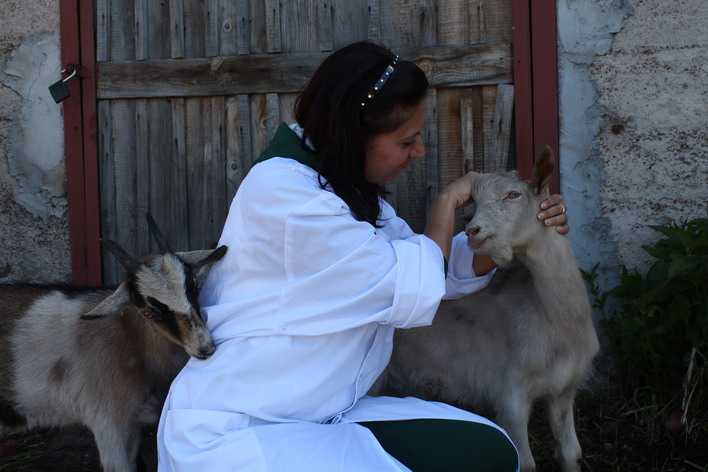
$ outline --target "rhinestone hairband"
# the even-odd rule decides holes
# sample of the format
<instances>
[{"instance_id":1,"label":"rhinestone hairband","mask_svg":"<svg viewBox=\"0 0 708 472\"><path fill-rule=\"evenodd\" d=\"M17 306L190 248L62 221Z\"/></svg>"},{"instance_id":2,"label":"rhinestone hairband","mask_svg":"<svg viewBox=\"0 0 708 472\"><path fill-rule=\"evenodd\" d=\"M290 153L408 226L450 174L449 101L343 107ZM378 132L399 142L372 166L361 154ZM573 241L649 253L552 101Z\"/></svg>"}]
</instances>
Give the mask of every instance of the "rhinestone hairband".
<instances>
[{"instance_id":1,"label":"rhinestone hairband","mask_svg":"<svg viewBox=\"0 0 708 472\"><path fill-rule=\"evenodd\" d=\"M361 107L364 107L383 87L390 77L394 71L399 58L400 57L396 55L390 65L388 65L379 79L375 83L372 89L370 89L365 98L361 103Z\"/></svg>"}]
</instances>

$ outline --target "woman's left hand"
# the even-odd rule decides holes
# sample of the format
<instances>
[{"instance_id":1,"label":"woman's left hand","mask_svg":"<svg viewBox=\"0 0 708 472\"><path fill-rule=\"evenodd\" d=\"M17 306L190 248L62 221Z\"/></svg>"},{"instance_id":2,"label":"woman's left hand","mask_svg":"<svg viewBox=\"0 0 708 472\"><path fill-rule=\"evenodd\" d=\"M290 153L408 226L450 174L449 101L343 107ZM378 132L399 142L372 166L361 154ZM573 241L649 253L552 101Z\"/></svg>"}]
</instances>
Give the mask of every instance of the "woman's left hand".
<instances>
[{"instance_id":1,"label":"woman's left hand","mask_svg":"<svg viewBox=\"0 0 708 472\"><path fill-rule=\"evenodd\" d=\"M567 234L569 231L568 220L566 212L566 207L561 196L557 194L552 195L541 203L541 211L537 214L537 218L547 226L554 226L557 232L563 235Z\"/></svg>"}]
</instances>

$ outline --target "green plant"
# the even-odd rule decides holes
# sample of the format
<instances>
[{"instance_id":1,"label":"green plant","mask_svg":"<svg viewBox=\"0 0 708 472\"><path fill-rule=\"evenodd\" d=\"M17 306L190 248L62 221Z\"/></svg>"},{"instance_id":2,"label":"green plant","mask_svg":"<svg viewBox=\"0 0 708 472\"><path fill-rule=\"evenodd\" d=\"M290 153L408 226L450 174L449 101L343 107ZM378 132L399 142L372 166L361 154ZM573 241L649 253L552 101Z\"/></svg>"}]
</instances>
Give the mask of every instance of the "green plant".
<instances>
[{"instance_id":1,"label":"green plant","mask_svg":"<svg viewBox=\"0 0 708 472\"><path fill-rule=\"evenodd\" d=\"M643 246L644 250L656 259L644 276L635 270L622 268L619 285L608 293L618 301L618 310L604 321L604 327L620 371L632 386L649 386L664 399L674 397L679 393L687 375L689 364L699 363L700 372L708 351L708 218L699 218L684 223L650 227L664 237L652 245ZM606 299L601 298L603 306Z\"/></svg>"}]
</instances>

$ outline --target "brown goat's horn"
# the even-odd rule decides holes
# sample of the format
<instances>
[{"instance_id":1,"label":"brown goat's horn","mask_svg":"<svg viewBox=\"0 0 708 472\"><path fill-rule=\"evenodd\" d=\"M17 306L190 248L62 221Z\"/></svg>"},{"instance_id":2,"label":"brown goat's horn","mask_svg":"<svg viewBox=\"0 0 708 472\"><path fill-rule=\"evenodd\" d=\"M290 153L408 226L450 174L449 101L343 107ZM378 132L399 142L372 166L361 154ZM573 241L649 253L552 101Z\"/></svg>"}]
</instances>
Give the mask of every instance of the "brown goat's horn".
<instances>
[{"instance_id":1,"label":"brown goat's horn","mask_svg":"<svg viewBox=\"0 0 708 472\"><path fill-rule=\"evenodd\" d=\"M146 218L148 223L149 231L155 240L162 254L169 253L174 253L174 252L164 236L163 236L150 212L146 212Z\"/></svg>"}]
</instances>

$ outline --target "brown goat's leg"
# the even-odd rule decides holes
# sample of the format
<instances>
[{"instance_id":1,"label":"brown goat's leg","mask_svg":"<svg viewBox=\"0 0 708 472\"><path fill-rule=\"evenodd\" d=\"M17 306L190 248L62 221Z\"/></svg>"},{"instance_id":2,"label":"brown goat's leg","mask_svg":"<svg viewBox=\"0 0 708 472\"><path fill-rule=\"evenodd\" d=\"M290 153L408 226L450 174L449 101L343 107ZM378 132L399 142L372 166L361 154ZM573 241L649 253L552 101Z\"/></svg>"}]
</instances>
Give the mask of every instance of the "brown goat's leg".
<instances>
[{"instance_id":1,"label":"brown goat's leg","mask_svg":"<svg viewBox=\"0 0 708 472\"><path fill-rule=\"evenodd\" d=\"M528 438L528 422L531 406L531 404L525 392L518 391L512 392L503 399L501 404L496 408L499 412L496 419L499 425L503 427L510 436L516 447L519 455L519 463L521 472L532 472L536 470L535 462L530 449Z\"/></svg>"},{"instance_id":2,"label":"brown goat's leg","mask_svg":"<svg viewBox=\"0 0 708 472\"><path fill-rule=\"evenodd\" d=\"M556 457L560 464L563 472L580 472L580 467L578 463L581 456L581 448L578 441L575 429L573 410L575 391L574 389L559 396L550 398L548 402L548 415L550 424L555 438L557 442Z\"/></svg>"},{"instance_id":3,"label":"brown goat's leg","mask_svg":"<svg viewBox=\"0 0 708 472\"><path fill-rule=\"evenodd\" d=\"M135 460L131 461L128 455L129 452L128 439L129 434L118 427L106 421L98 424L89 426L93 433L98 450L101 464L104 472L135 472L136 466Z\"/></svg>"}]
</instances>

